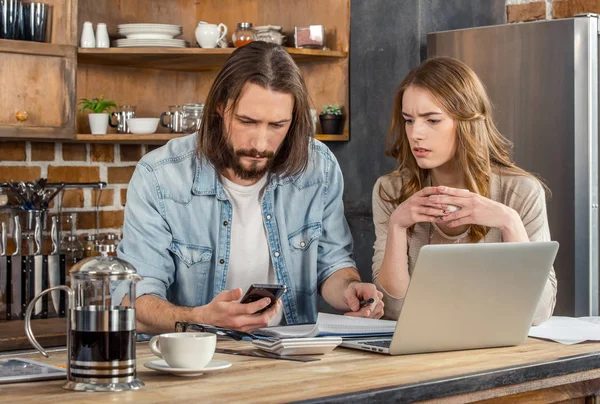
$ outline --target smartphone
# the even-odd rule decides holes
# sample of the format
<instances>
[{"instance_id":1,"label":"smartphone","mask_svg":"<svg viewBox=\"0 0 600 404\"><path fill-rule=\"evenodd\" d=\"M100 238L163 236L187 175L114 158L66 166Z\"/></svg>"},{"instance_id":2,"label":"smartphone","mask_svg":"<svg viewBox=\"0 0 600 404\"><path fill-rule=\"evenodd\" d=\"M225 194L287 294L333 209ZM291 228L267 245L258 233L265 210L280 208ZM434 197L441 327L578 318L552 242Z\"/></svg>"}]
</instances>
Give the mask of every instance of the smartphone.
<instances>
[{"instance_id":1,"label":"smartphone","mask_svg":"<svg viewBox=\"0 0 600 404\"><path fill-rule=\"evenodd\" d=\"M287 289L285 285L281 284L252 284L247 291L240 301L240 303L249 303L254 302L266 297L270 298L271 302L268 306L261 310L255 313L261 313L273 306L280 297L285 293Z\"/></svg>"}]
</instances>

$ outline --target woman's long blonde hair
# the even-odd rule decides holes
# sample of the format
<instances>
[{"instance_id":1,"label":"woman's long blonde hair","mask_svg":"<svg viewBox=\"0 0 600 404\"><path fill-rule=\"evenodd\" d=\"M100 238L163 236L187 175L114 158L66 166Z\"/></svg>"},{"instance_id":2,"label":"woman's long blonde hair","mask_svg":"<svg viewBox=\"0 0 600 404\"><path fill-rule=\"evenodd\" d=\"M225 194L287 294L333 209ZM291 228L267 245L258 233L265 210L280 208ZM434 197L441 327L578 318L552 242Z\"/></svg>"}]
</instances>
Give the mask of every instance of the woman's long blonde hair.
<instances>
[{"instance_id":1,"label":"woman's long blonde hair","mask_svg":"<svg viewBox=\"0 0 600 404\"><path fill-rule=\"evenodd\" d=\"M382 187L379 188L380 197L388 202L399 205L422 188L429 171L419 167L412 153L405 128L405 120L402 114L402 101L404 93L411 85L428 91L436 104L444 110L456 123L457 148L455 157L464 174L464 179L468 189L486 197L490 198L490 179L493 170L508 174L535 177L526 171L516 166L509 156L513 144L499 132L492 118L492 105L483 85L475 73L464 63L450 57L440 57L427 60L408 74L401 83L395 97L393 113L386 146L386 155L393 157L398 163L397 173L402 175L403 183L399 196L388 195ZM471 225L470 242L478 242L487 234L489 228L478 225Z\"/></svg>"}]
</instances>

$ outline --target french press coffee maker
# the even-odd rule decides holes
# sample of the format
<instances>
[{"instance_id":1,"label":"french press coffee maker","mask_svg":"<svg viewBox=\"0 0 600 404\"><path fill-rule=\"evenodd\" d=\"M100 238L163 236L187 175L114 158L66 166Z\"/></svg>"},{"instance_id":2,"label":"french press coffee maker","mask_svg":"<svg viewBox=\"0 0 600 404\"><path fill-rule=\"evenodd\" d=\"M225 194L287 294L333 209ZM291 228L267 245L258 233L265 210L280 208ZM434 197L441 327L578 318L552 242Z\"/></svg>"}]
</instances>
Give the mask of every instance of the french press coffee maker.
<instances>
[{"instance_id":1,"label":"french press coffee maker","mask_svg":"<svg viewBox=\"0 0 600 404\"><path fill-rule=\"evenodd\" d=\"M27 309L25 317L25 332L31 343L47 358L47 353L38 343L31 330L31 316L35 306L35 302L45 294L54 290L62 290L68 294L67 326L67 382L62 388L79 391L118 391L138 389L145 385L136 376L136 365L135 344L136 340L135 319L135 285L142 278L129 263L109 254L114 253L115 245L96 245L100 255L81 260L70 269L71 288L61 285L44 290L33 299ZM128 293L129 307L111 299L111 285L119 289L124 288Z\"/></svg>"}]
</instances>

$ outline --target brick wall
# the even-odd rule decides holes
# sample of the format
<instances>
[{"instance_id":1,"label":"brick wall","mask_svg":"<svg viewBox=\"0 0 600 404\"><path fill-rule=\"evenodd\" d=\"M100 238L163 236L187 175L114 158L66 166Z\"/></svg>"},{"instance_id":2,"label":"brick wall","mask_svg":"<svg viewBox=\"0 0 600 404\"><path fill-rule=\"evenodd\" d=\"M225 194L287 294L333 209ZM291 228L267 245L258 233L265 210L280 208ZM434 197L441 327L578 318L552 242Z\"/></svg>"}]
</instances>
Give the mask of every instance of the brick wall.
<instances>
[{"instance_id":1,"label":"brick wall","mask_svg":"<svg viewBox=\"0 0 600 404\"><path fill-rule=\"evenodd\" d=\"M104 181L109 185L102 192L100 202L100 233L121 233L127 185L138 161L144 154L159 146L69 143L6 142L0 142L0 182L15 181L27 181L47 177L49 182L93 182ZM66 189L63 199L63 212L76 212L75 234L84 234L92 232L96 226L95 208L98 197L97 190L88 189ZM52 212L57 210L55 202L50 205ZM0 212L1 217L8 214Z\"/></svg>"},{"instance_id":2,"label":"brick wall","mask_svg":"<svg viewBox=\"0 0 600 404\"><path fill-rule=\"evenodd\" d=\"M586 13L596 13L600 14L600 0L507 0L507 23L520 22L571 17L577 14Z\"/></svg>"}]
</instances>

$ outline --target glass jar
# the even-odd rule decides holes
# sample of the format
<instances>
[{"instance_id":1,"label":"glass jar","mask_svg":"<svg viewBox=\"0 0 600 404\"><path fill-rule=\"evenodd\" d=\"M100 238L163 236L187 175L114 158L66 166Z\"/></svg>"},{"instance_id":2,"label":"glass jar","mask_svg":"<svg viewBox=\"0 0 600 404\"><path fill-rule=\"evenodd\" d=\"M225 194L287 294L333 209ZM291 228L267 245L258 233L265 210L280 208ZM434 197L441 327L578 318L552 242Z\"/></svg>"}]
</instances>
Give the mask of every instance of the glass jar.
<instances>
[{"instance_id":1,"label":"glass jar","mask_svg":"<svg viewBox=\"0 0 600 404\"><path fill-rule=\"evenodd\" d=\"M108 233L110 234L106 234L102 241L99 244L103 246L111 246L107 254L110 256L117 256L116 249L119 243L119 238L116 234Z\"/></svg>"},{"instance_id":2,"label":"glass jar","mask_svg":"<svg viewBox=\"0 0 600 404\"><path fill-rule=\"evenodd\" d=\"M84 248L82 243L78 239L76 235L67 235L63 237L60 248L61 252L65 254L67 264L74 264L83 258L84 254Z\"/></svg>"},{"instance_id":3,"label":"glass jar","mask_svg":"<svg viewBox=\"0 0 600 404\"><path fill-rule=\"evenodd\" d=\"M189 134L197 132L199 130L203 114L204 104L195 103L197 104L191 104L184 104L183 106L182 121L183 119L182 128L182 132Z\"/></svg>"},{"instance_id":4,"label":"glass jar","mask_svg":"<svg viewBox=\"0 0 600 404\"><path fill-rule=\"evenodd\" d=\"M99 242L96 236L97 235L87 235L84 239L84 257L86 257L98 256L99 254L100 253L96 250L95 246L99 244Z\"/></svg>"},{"instance_id":5,"label":"glass jar","mask_svg":"<svg viewBox=\"0 0 600 404\"><path fill-rule=\"evenodd\" d=\"M84 248L82 243L78 239L76 235L71 234L63 237L61 242L60 247L61 254L65 254L65 265L66 273L65 284L70 287L70 269L78 262L83 259L84 255Z\"/></svg>"},{"instance_id":6,"label":"glass jar","mask_svg":"<svg viewBox=\"0 0 600 404\"><path fill-rule=\"evenodd\" d=\"M237 24L237 30L233 33L232 38L233 43L235 47L240 47L249 43L255 40L255 35L254 31L252 27L252 23L248 22L242 22Z\"/></svg>"}]
</instances>

